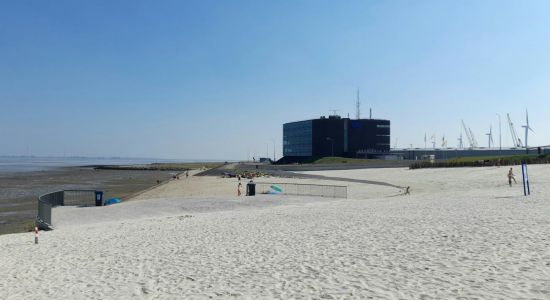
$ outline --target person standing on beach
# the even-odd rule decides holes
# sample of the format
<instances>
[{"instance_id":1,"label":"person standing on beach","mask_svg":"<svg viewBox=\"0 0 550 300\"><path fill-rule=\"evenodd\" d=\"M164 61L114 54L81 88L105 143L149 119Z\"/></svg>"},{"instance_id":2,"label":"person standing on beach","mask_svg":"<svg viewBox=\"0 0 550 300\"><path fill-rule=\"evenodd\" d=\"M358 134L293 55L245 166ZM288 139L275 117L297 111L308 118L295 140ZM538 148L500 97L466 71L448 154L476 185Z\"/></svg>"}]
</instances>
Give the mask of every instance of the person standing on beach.
<instances>
[{"instance_id":1,"label":"person standing on beach","mask_svg":"<svg viewBox=\"0 0 550 300\"><path fill-rule=\"evenodd\" d=\"M513 169L511 167L508 173L508 179L510 187L512 186L512 181L513 179L514 183L517 183L513 173Z\"/></svg>"},{"instance_id":2,"label":"person standing on beach","mask_svg":"<svg viewBox=\"0 0 550 300\"><path fill-rule=\"evenodd\" d=\"M237 194L239 196L241 196L241 186L242 186L241 182L238 183Z\"/></svg>"}]
</instances>

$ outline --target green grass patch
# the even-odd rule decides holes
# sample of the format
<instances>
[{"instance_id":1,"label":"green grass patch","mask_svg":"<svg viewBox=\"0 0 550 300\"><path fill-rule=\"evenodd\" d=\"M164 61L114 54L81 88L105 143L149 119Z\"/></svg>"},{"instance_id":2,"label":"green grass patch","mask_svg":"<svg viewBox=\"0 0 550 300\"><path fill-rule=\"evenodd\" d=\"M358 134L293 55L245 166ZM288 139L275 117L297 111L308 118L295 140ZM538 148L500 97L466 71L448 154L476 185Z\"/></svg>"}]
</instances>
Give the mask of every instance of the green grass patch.
<instances>
[{"instance_id":1,"label":"green grass patch","mask_svg":"<svg viewBox=\"0 0 550 300\"><path fill-rule=\"evenodd\" d=\"M526 155L521 155L499 156L485 156L463 157L459 157L447 160L449 162L465 162L486 161L496 161L500 159L502 161L519 161L532 159L537 157L537 155L530 155L524 154Z\"/></svg>"}]
</instances>

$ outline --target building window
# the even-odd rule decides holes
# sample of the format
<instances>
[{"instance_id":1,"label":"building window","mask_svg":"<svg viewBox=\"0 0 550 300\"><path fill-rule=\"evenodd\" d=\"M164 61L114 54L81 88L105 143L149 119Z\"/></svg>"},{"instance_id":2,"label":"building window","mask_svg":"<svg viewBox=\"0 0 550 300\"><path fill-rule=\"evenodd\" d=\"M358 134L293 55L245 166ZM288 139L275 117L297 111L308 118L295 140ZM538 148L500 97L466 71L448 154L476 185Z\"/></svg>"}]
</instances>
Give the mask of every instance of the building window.
<instances>
[{"instance_id":1,"label":"building window","mask_svg":"<svg viewBox=\"0 0 550 300\"><path fill-rule=\"evenodd\" d=\"M283 154L291 156L312 156L312 124L311 119L307 121L303 121L283 124Z\"/></svg>"}]
</instances>

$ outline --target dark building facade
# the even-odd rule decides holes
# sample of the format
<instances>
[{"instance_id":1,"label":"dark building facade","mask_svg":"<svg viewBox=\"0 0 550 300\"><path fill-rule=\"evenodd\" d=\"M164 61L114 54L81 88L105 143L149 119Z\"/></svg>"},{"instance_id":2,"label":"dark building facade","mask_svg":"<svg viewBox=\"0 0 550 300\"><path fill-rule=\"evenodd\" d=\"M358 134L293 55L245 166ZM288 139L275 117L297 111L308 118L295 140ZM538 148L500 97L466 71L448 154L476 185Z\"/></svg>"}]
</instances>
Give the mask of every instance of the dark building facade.
<instances>
[{"instance_id":1,"label":"dark building facade","mask_svg":"<svg viewBox=\"0 0 550 300\"><path fill-rule=\"evenodd\" d=\"M389 152L390 148L390 121L377 119L356 119L342 118L338 116L331 116L327 118L323 117L316 119L287 123L283 125L283 155L286 157L322 157L327 156L360 157L366 157Z\"/></svg>"}]
</instances>

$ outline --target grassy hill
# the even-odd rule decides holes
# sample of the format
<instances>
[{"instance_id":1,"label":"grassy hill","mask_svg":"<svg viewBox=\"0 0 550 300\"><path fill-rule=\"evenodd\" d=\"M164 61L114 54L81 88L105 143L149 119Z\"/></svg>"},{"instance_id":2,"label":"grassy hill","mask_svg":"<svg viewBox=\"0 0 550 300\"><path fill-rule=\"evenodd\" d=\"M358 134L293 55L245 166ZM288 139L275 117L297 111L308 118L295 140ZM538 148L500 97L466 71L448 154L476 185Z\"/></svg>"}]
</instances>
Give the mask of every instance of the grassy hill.
<instances>
[{"instance_id":1,"label":"grassy hill","mask_svg":"<svg viewBox=\"0 0 550 300\"><path fill-rule=\"evenodd\" d=\"M335 157L322 157L311 162L314 164L367 164L373 160L355 158Z\"/></svg>"}]
</instances>

